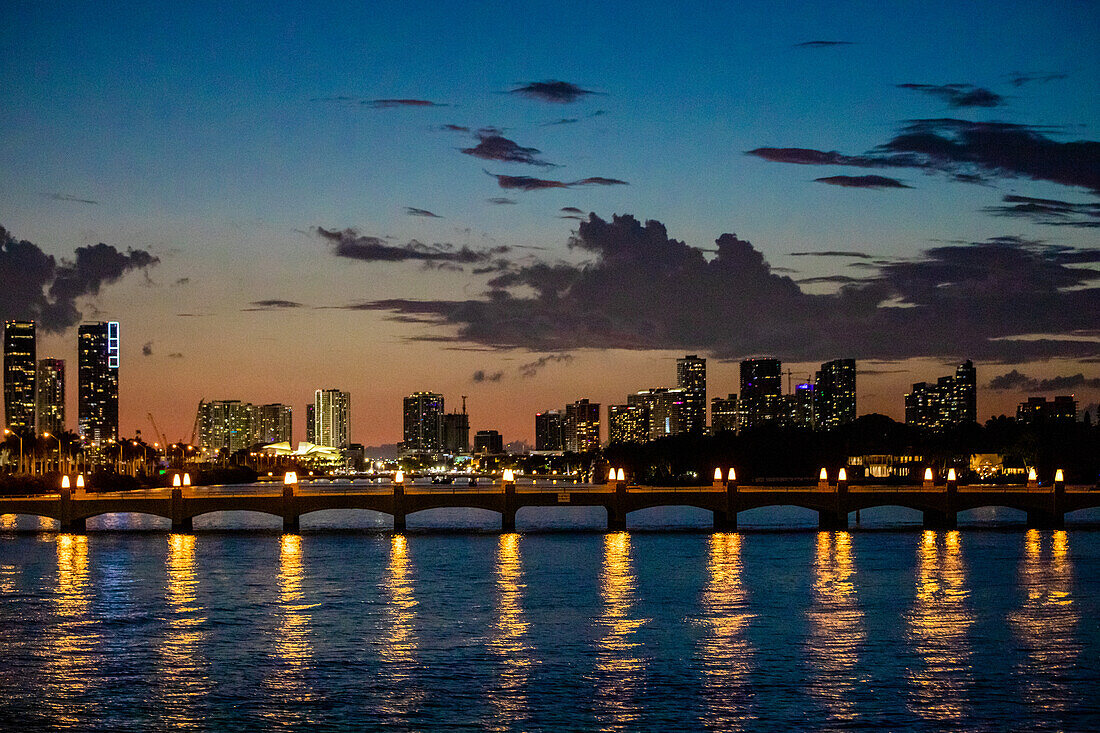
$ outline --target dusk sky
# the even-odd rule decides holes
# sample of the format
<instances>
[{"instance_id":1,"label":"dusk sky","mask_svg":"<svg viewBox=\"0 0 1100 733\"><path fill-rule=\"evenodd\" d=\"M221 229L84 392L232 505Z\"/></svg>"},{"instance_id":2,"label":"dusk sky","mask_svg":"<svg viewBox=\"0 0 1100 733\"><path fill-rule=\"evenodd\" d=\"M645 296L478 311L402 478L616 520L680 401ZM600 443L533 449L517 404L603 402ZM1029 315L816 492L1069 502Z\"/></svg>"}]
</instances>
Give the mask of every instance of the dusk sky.
<instances>
[{"instance_id":1,"label":"dusk sky","mask_svg":"<svg viewBox=\"0 0 1100 733\"><path fill-rule=\"evenodd\" d=\"M907 386L949 373L966 357L978 364L978 419L1009 412L1029 394L1076 394L1082 409L1100 400L1100 3L1080 2L865 3L688 5L672 3L360 3L301 8L293 4L8 3L0 31L0 317L39 321L39 355L69 360L70 424L75 427L75 326L81 319L122 322L121 432L148 431L149 411L172 440L189 437L199 398L290 403L296 440L304 438L304 407L319 386L352 392L352 440L372 446L401 440L401 397L416 390L442 391L451 410L468 397L472 429L499 429L506 440L533 440L533 414L584 397L608 405L639 389L675 384L675 357L694 352L709 358L709 397L738 391L738 359L777 355L800 382L824 360L859 359L858 410L901 418Z\"/></svg>"}]
</instances>

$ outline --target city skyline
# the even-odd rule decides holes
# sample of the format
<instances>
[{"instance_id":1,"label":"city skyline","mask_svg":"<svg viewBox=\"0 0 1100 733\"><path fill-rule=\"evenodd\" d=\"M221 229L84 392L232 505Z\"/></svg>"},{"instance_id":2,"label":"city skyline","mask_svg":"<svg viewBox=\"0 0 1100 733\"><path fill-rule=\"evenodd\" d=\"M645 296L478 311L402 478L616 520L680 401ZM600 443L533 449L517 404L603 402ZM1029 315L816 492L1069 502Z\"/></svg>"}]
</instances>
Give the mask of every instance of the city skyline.
<instances>
[{"instance_id":1,"label":"city skyline","mask_svg":"<svg viewBox=\"0 0 1100 733\"><path fill-rule=\"evenodd\" d=\"M828 359L849 356L861 361L860 411L904 416L897 395L968 358L978 367L978 419L1013 413L1024 395L1074 393L1083 409L1100 401L1096 219L1100 77L1084 43L1067 43L1100 23L1095 5L1060 2L1041 5L978 3L965 17L946 5L822 8L806 3L788 17L759 2L721 8L636 3L625 25L610 10L556 3L482 9L332 6L331 23L306 10L278 6L270 16L172 7L147 14L69 6L20 6L0 33L0 69L14 114L0 120L1 319L39 320L39 353L77 364L72 334L81 320L123 321L120 430L131 435L152 411L170 438L189 435L198 399L222 396L303 406L319 385L336 384L356 397L350 432L366 445L393 442L403 429L392 402L419 389L470 397L470 423L535 442L529 415L583 395L606 406L646 384L665 384L669 363L691 352L709 360L711 396L739 392L739 360L774 355L803 380Z\"/></svg>"}]
</instances>

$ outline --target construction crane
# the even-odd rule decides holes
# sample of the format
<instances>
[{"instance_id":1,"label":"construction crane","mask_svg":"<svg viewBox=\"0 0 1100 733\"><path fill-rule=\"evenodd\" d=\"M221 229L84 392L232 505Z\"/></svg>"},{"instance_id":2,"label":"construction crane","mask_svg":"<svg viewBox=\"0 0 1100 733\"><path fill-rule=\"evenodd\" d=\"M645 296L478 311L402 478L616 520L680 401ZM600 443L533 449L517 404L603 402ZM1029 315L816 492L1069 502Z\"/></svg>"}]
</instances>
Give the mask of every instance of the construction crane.
<instances>
[{"instance_id":1,"label":"construction crane","mask_svg":"<svg viewBox=\"0 0 1100 733\"><path fill-rule=\"evenodd\" d=\"M153 428L154 439L160 441L162 452L163 450L166 456L168 452L168 442L164 434L159 429L151 412L148 412L147 416Z\"/></svg>"},{"instance_id":2,"label":"construction crane","mask_svg":"<svg viewBox=\"0 0 1100 733\"><path fill-rule=\"evenodd\" d=\"M198 405L191 435L188 444L194 446L199 430L202 412L202 408L204 404L204 398L200 398Z\"/></svg>"}]
</instances>

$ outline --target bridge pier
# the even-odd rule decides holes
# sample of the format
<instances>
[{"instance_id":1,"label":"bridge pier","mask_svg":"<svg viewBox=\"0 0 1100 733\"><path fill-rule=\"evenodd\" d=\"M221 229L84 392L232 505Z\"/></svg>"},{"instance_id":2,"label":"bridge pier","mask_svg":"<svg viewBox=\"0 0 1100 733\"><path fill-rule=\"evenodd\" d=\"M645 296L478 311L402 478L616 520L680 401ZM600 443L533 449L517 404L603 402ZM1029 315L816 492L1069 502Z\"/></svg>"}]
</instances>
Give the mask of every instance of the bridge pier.
<instances>
[{"instance_id":1,"label":"bridge pier","mask_svg":"<svg viewBox=\"0 0 1100 733\"><path fill-rule=\"evenodd\" d=\"M824 530L848 530L848 513L840 510L819 510L819 529Z\"/></svg>"},{"instance_id":2,"label":"bridge pier","mask_svg":"<svg viewBox=\"0 0 1100 733\"><path fill-rule=\"evenodd\" d=\"M189 517L186 517L179 520L180 521L173 520L171 527L171 531L174 533L189 533L193 531L193 518Z\"/></svg>"},{"instance_id":3,"label":"bridge pier","mask_svg":"<svg viewBox=\"0 0 1100 733\"><path fill-rule=\"evenodd\" d=\"M78 518L76 519L61 520L60 525L60 531L63 533L84 533L86 530L86 518Z\"/></svg>"},{"instance_id":4,"label":"bridge pier","mask_svg":"<svg viewBox=\"0 0 1100 733\"><path fill-rule=\"evenodd\" d=\"M283 533L298 533L300 529L299 517L296 497L295 492L296 485L292 484L286 484L283 488Z\"/></svg>"},{"instance_id":5,"label":"bridge pier","mask_svg":"<svg viewBox=\"0 0 1100 733\"><path fill-rule=\"evenodd\" d=\"M393 489L393 504L392 509L394 533L402 533L406 531L405 494L403 484L399 482L395 482Z\"/></svg>"},{"instance_id":6,"label":"bridge pier","mask_svg":"<svg viewBox=\"0 0 1100 733\"><path fill-rule=\"evenodd\" d=\"M60 511L59 521L60 525L60 531L64 533L83 533L86 529L86 518L73 518L73 503L71 490L67 488L62 488L59 495Z\"/></svg>"},{"instance_id":7,"label":"bridge pier","mask_svg":"<svg viewBox=\"0 0 1100 733\"><path fill-rule=\"evenodd\" d=\"M171 531L177 533L193 531L193 522L192 518L184 514L182 488L173 488L171 494Z\"/></svg>"},{"instance_id":8,"label":"bridge pier","mask_svg":"<svg viewBox=\"0 0 1100 733\"><path fill-rule=\"evenodd\" d=\"M1064 514L1050 511L1034 510L1027 512L1027 528L1032 529L1064 529Z\"/></svg>"},{"instance_id":9,"label":"bridge pier","mask_svg":"<svg viewBox=\"0 0 1100 733\"><path fill-rule=\"evenodd\" d=\"M515 531L517 510L516 505L516 498L515 483L512 481L503 481L503 506L501 511L502 517L501 526L502 532L509 533Z\"/></svg>"},{"instance_id":10,"label":"bridge pier","mask_svg":"<svg viewBox=\"0 0 1100 733\"><path fill-rule=\"evenodd\" d=\"M738 527L737 520L737 513L734 511L723 511L715 510L713 513L713 527L715 531L736 531Z\"/></svg>"},{"instance_id":11,"label":"bridge pier","mask_svg":"<svg viewBox=\"0 0 1100 733\"><path fill-rule=\"evenodd\" d=\"M624 512L612 507L608 507L607 527L608 531L626 531L626 517Z\"/></svg>"},{"instance_id":12,"label":"bridge pier","mask_svg":"<svg viewBox=\"0 0 1100 733\"><path fill-rule=\"evenodd\" d=\"M957 529L957 514L953 512L926 510L923 513L923 520L922 525L924 529L941 530L950 530Z\"/></svg>"}]
</instances>

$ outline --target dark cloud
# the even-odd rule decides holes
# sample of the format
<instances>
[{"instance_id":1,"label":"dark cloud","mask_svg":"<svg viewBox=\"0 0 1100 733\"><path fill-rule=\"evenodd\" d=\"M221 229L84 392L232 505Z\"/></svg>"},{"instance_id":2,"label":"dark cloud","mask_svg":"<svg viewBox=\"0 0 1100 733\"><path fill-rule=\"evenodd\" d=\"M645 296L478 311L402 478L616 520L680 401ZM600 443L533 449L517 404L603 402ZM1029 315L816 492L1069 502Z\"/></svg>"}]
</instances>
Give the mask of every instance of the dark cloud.
<instances>
[{"instance_id":1,"label":"dark cloud","mask_svg":"<svg viewBox=\"0 0 1100 733\"><path fill-rule=\"evenodd\" d=\"M776 274L752 244L729 233L718 238L716 256L669 237L662 223L615 215L610 222L590 214L569 245L591 258L583 264L540 262L517 264L490 280L484 296L465 300L386 300L351 304L348 309L390 312L395 317L449 328L451 334L432 337L454 343L559 353L581 348L701 350L720 358L736 358L757 353L780 353L793 360L818 360L851 353L866 359L898 360L913 357L1015 361L1056 357L1085 358L1100 355L1100 295L1098 253L1007 237L988 241L937 246L912 259L879 261L865 278L846 281L833 293L807 294L791 278Z\"/></svg>"},{"instance_id":2,"label":"dark cloud","mask_svg":"<svg viewBox=\"0 0 1100 733\"><path fill-rule=\"evenodd\" d=\"M414 207L405 207L405 213L410 216L433 218L444 218L428 210Z\"/></svg>"},{"instance_id":3,"label":"dark cloud","mask_svg":"<svg viewBox=\"0 0 1100 733\"><path fill-rule=\"evenodd\" d=\"M168 358L176 359L180 359L185 358L183 354L179 352L173 352L168 354Z\"/></svg>"},{"instance_id":4,"label":"dark cloud","mask_svg":"<svg viewBox=\"0 0 1100 733\"><path fill-rule=\"evenodd\" d=\"M489 203L497 205L513 205L517 203L515 200L503 197L493 197L486 200Z\"/></svg>"},{"instance_id":5,"label":"dark cloud","mask_svg":"<svg viewBox=\"0 0 1100 733\"><path fill-rule=\"evenodd\" d=\"M432 101L420 99L375 99L371 100L363 100L359 103L374 109L386 109L408 107L445 107L449 105Z\"/></svg>"},{"instance_id":6,"label":"dark cloud","mask_svg":"<svg viewBox=\"0 0 1100 733\"><path fill-rule=\"evenodd\" d=\"M1049 137L1045 128L1001 122L974 122L947 118L915 120L907 124L891 140L862 155L854 156L803 148L758 148L747 153L770 161L812 165L834 165L879 168L911 168L946 174L956 178L960 175L1005 178L1021 177L1086 188L1100 194L1100 142L1083 140L1068 142L1059 142Z\"/></svg>"},{"instance_id":7,"label":"dark cloud","mask_svg":"<svg viewBox=\"0 0 1100 733\"><path fill-rule=\"evenodd\" d=\"M476 383L491 382L500 382L504 375L503 371L488 373L483 370L476 370L472 376L472 381Z\"/></svg>"},{"instance_id":8,"label":"dark cloud","mask_svg":"<svg viewBox=\"0 0 1100 733\"><path fill-rule=\"evenodd\" d=\"M793 45L796 48L823 48L840 46L855 45L850 41L813 40L811 41L801 42Z\"/></svg>"},{"instance_id":9,"label":"dark cloud","mask_svg":"<svg viewBox=\"0 0 1100 733\"><path fill-rule=\"evenodd\" d=\"M525 191L541 190L552 188L569 188L570 184L565 182L538 178L526 176L512 176L500 174L493 174L486 171L487 174L497 179L498 185L504 189L513 189Z\"/></svg>"},{"instance_id":10,"label":"dark cloud","mask_svg":"<svg viewBox=\"0 0 1100 733\"><path fill-rule=\"evenodd\" d=\"M558 103L571 103L587 96L600 93L584 89L573 83L555 80L523 83L512 89L508 93L518 95L545 102Z\"/></svg>"},{"instance_id":11,"label":"dark cloud","mask_svg":"<svg viewBox=\"0 0 1100 733\"><path fill-rule=\"evenodd\" d=\"M300 303L286 300L276 299L252 301L249 308L242 309L246 312L269 311L292 309L305 307Z\"/></svg>"},{"instance_id":12,"label":"dark cloud","mask_svg":"<svg viewBox=\"0 0 1100 733\"><path fill-rule=\"evenodd\" d=\"M99 205L99 201L89 199L61 193L55 192L43 194L43 195L53 200L59 201L80 203L92 205Z\"/></svg>"},{"instance_id":13,"label":"dark cloud","mask_svg":"<svg viewBox=\"0 0 1100 733\"><path fill-rule=\"evenodd\" d=\"M190 277L181 277L176 280L173 284L175 286L181 286L186 285L190 283Z\"/></svg>"},{"instance_id":14,"label":"dark cloud","mask_svg":"<svg viewBox=\"0 0 1100 733\"><path fill-rule=\"evenodd\" d=\"M525 378L532 378L542 369L548 365L554 363L570 363L574 358L572 354L564 353L562 354L551 354L545 355L533 361L521 365L518 369L521 376Z\"/></svg>"},{"instance_id":15,"label":"dark cloud","mask_svg":"<svg viewBox=\"0 0 1100 733\"><path fill-rule=\"evenodd\" d=\"M4 227L0 228L0 319L36 320L46 332L60 332L78 323L83 315L77 304L77 299L97 296L103 286L115 283L130 271L146 271L160 260L146 250L130 249L124 253L104 243L75 248L73 260L57 260L30 241L15 239Z\"/></svg>"},{"instance_id":16,"label":"dark cloud","mask_svg":"<svg viewBox=\"0 0 1100 733\"><path fill-rule=\"evenodd\" d=\"M425 244L414 239L403 245L392 245L378 237L359 234L355 229L333 230L316 227L315 232L324 239L332 243L336 256L367 262L391 262L414 261L437 264L447 262L458 264L475 264L488 262L502 254L509 252L511 247L501 246L478 250L465 246L456 249L453 245L445 243Z\"/></svg>"},{"instance_id":17,"label":"dark cloud","mask_svg":"<svg viewBox=\"0 0 1100 733\"><path fill-rule=\"evenodd\" d=\"M803 256L824 257L838 257L868 259L872 259L871 255L861 252L851 251L825 250L827 251L809 252L794 252L789 254L789 256L799 257Z\"/></svg>"},{"instance_id":18,"label":"dark cloud","mask_svg":"<svg viewBox=\"0 0 1100 733\"><path fill-rule=\"evenodd\" d=\"M556 120L544 123L543 122L543 126L554 126L572 124L579 122L579 118L561 118Z\"/></svg>"},{"instance_id":19,"label":"dark cloud","mask_svg":"<svg viewBox=\"0 0 1100 733\"><path fill-rule=\"evenodd\" d=\"M1074 203L1058 200L1012 195L1007 195L1002 198L1003 205L986 207L982 210L997 216L1024 218L1040 224L1086 228L1100 228L1100 203Z\"/></svg>"},{"instance_id":20,"label":"dark cloud","mask_svg":"<svg viewBox=\"0 0 1100 733\"><path fill-rule=\"evenodd\" d=\"M466 132L470 132L470 127L453 124L445 124L440 127L440 129L445 131Z\"/></svg>"},{"instance_id":21,"label":"dark cloud","mask_svg":"<svg viewBox=\"0 0 1100 733\"><path fill-rule=\"evenodd\" d=\"M877 175L870 175L854 176L839 175L827 177L817 178L814 181L837 186L856 188L873 189L898 188L906 189L911 187L895 179Z\"/></svg>"},{"instance_id":22,"label":"dark cloud","mask_svg":"<svg viewBox=\"0 0 1100 733\"><path fill-rule=\"evenodd\" d=\"M477 136L479 140L478 144L473 147L462 149L462 153L483 159L507 162L514 162L545 167L554 165L535 156L541 154L537 148L520 146L513 141L498 134L483 134L479 131Z\"/></svg>"},{"instance_id":23,"label":"dark cloud","mask_svg":"<svg viewBox=\"0 0 1100 733\"><path fill-rule=\"evenodd\" d=\"M839 284L860 283L864 282L865 278L859 278L843 275L830 275L828 276L819 276L799 279L794 282L801 284Z\"/></svg>"},{"instance_id":24,"label":"dark cloud","mask_svg":"<svg viewBox=\"0 0 1100 733\"><path fill-rule=\"evenodd\" d=\"M896 85L900 88L919 92L939 99L954 108L979 107L995 107L1005 104L1004 97L987 89L967 84L950 84L936 85L907 83Z\"/></svg>"},{"instance_id":25,"label":"dark cloud","mask_svg":"<svg viewBox=\"0 0 1100 733\"><path fill-rule=\"evenodd\" d=\"M145 343L142 347L142 355L146 357L153 355L153 342L151 341Z\"/></svg>"},{"instance_id":26,"label":"dark cloud","mask_svg":"<svg viewBox=\"0 0 1100 733\"><path fill-rule=\"evenodd\" d=\"M1067 79L1069 74L1063 73L1021 73L1017 72L1008 77L1013 86L1018 87L1031 83L1047 83L1051 81Z\"/></svg>"},{"instance_id":27,"label":"dark cloud","mask_svg":"<svg viewBox=\"0 0 1100 733\"><path fill-rule=\"evenodd\" d=\"M580 214L585 213L580 209L576 207L571 206L561 207L560 210L561 212L565 213Z\"/></svg>"},{"instance_id":28,"label":"dark cloud","mask_svg":"<svg viewBox=\"0 0 1100 733\"><path fill-rule=\"evenodd\" d=\"M1100 378L1087 378L1081 373L1044 379L1040 379L1029 377L1014 369L1007 373L993 378L989 384L989 389L1025 392L1067 392L1077 389L1100 389Z\"/></svg>"}]
</instances>

